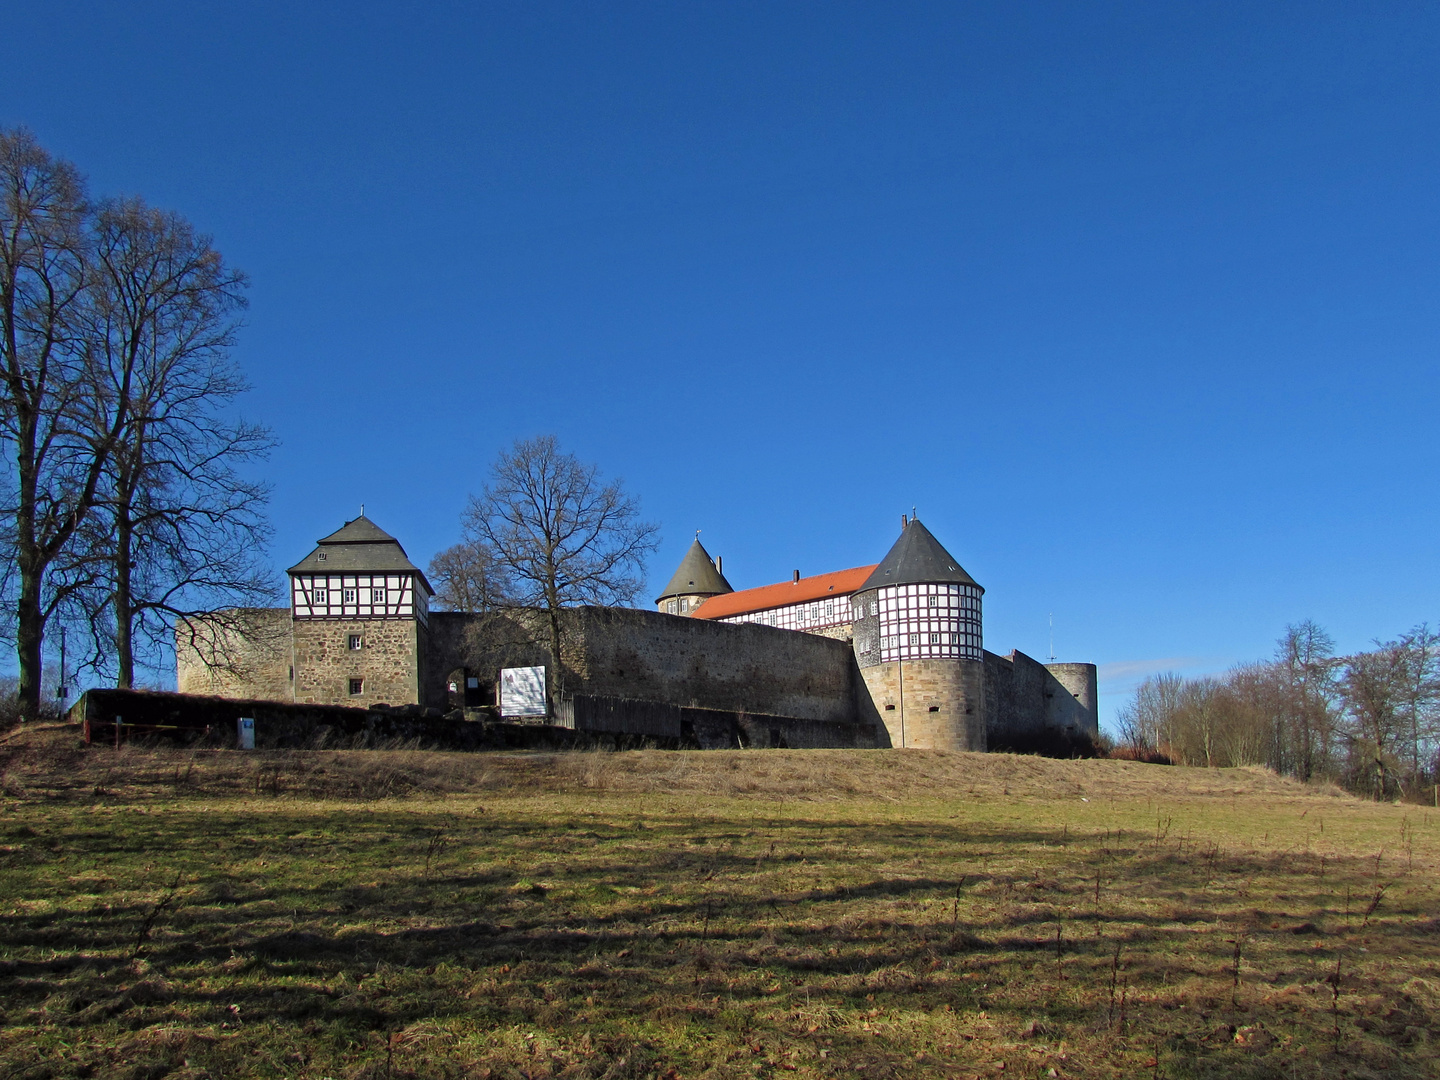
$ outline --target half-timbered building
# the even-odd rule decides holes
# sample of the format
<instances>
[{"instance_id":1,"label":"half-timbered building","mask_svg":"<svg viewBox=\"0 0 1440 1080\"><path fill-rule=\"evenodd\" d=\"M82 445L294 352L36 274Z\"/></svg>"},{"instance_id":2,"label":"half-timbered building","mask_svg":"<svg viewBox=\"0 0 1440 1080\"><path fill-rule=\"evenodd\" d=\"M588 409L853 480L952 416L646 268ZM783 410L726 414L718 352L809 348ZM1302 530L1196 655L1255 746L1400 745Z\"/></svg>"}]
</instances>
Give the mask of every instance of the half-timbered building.
<instances>
[{"instance_id":1,"label":"half-timbered building","mask_svg":"<svg viewBox=\"0 0 1440 1080\"><path fill-rule=\"evenodd\" d=\"M293 642L293 701L304 703L398 704L419 702L425 674L426 636L432 590L422 571L410 561L399 541L362 515L319 541L311 554L289 569Z\"/></svg>"}]
</instances>

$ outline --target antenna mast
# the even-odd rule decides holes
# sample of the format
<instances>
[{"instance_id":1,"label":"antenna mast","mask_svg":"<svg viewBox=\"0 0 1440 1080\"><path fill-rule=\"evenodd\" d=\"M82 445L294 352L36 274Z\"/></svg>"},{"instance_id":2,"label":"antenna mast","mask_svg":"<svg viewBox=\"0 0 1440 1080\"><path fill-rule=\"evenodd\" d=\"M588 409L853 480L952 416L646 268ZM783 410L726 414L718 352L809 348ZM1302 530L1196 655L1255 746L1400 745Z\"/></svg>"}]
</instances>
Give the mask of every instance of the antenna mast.
<instances>
[{"instance_id":1,"label":"antenna mast","mask_svg":"<svg viewBox=\"0 0 1440 1080\"><path fill-rule=\"evenodd\" d=\"M1053 663L1056 659L1054 651L1053 615L1052 611L1049 616L1050 645L1049 652L1049 661Z\"/></svg>"}]
</instances>

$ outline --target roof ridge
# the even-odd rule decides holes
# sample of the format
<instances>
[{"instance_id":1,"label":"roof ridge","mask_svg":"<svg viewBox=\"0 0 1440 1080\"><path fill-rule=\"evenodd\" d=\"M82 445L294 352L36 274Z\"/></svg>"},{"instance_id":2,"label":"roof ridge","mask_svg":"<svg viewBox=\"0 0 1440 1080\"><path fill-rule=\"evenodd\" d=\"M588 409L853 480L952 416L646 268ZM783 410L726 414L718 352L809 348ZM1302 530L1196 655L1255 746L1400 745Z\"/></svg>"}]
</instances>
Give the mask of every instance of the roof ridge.
<instances>
[{"instance_id":1,"label":"roof ridge","mask_svg":"<svg viewBox=\"0 0 1440 1080\"><path fill-rule=\"evenodd\" d=\"M696 617L714 619L793 605L831 597L848 596L858 591L858 587L875 568L875 564L835 571L754 587L707 599L695 610Z\"/></svg>"}]
</instances>

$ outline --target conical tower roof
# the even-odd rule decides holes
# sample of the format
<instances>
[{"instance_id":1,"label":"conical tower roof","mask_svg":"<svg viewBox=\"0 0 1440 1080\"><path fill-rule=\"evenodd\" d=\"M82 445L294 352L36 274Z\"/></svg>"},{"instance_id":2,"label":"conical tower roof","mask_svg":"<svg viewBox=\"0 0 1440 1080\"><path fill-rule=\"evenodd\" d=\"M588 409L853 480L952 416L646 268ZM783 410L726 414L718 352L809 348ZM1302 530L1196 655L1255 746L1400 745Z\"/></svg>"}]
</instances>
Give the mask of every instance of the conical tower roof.
<instances>
[{"instance_id":1,"label":"conical tower roof","mask_svg":"<svg viewBox=\"0 0 1440 1080\"><path fill-rule=\"evenodd\" d=\"M318 546L301 562L290 568L289 573L382 573L395 572L414 573L432 596L433 592L423 573L409 559L399 542L363 515L348 522L339 530L317 541Z\"/></svg>"},{"instance_id":2,"label":"conical tower roof","mask_svg":"<svg viewBox=\"0 0 1440 1080\"><path fill-rule=\"evenodd\" d=\"M911 519L891 549L856 592L862 592L876 588L916 583L963 584L980 587L918 519Z\"/></svg>"},{"instance_id":3,"label":"conical tower roof","mask_svg":"<svg viewBox=\"0 0 1440 1080\"><path fill-rule=\"evenodd\" d=\"M716 595L733 592L733 588L718 570L710 556L696 537L692 544L657 602L673 596L694 595Z\"/></svg>"}]
</instances>

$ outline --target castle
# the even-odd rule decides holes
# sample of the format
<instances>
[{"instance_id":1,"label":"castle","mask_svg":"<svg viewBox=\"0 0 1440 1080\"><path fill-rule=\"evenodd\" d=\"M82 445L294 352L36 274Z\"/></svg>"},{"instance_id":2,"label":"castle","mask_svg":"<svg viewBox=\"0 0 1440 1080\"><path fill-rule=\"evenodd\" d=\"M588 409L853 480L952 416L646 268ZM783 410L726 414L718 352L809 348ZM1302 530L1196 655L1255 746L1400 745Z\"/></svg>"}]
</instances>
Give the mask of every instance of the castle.
<instances>
[{"instance_id":1,"label":"castle","mask_svg":"<svg viewBox=\"0 0 1440 1080\"><path fill-rule=\"evenodd\" d=\"M652 611L588 607L565 610L566 636L558 664L535 631L539 613L521 610L479 614L430 610L431 586L397 540L362 515L325 538L289 572L290 606L186 621L177 627L177 688L182 692L311 704L423 709L478 718L490 711L593 732L673 740L680 746L884 746L971 750L1083 751L1098 733L1096 667L1087 663L1042 664L1016 650L1003 657L983 649L982 588L920 521L907 517L891 550L878 563L736 592L696 537Z\"/></svg>"}]
</instances>

